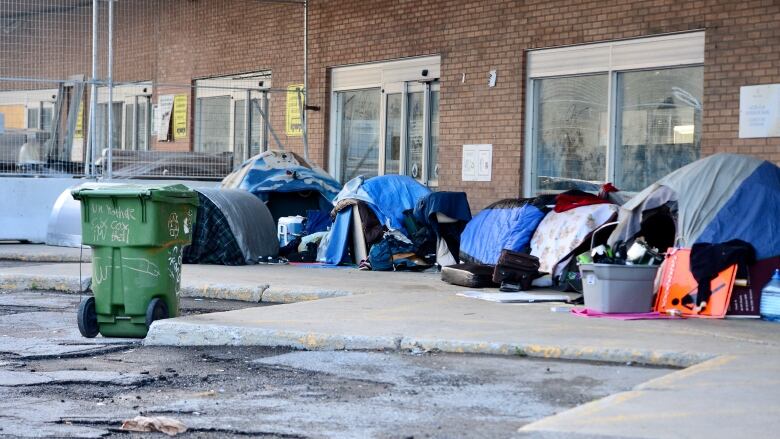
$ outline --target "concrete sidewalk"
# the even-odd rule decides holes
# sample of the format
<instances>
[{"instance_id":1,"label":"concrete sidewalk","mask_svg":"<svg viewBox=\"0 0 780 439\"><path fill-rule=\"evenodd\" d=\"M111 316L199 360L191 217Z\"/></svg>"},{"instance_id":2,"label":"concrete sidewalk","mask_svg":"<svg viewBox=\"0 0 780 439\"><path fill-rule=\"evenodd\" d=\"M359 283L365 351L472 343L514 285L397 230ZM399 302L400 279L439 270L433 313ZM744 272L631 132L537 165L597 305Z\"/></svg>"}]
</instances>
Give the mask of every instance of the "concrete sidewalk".
<instances>
[{"instance_id":1,"label":"concrete sidewalk","mask_svg":"<svg viewBox=\"0 0 780 439\"><path fill-rule=\"evenodd\" d=\"M145 342L151 345L241 345L286 346L314 350L409 350L413 352L435 351L528 356L559 359L633 363L686 368L620 393L541 420L523 427L517 435L535 437L621 437L644 438L667 437L774 437L780 423L780 325L755 320L680 320L624 321L580 318L567 313L551 312L550 304L498 304L455 296L465 289L442 283L437 274L363 272L350 268L268 265L236 267L184 265L182 295L191 296L297 303L178 318L154 323ZM66 291L79 289L79 263L13 265L0 268L0 290L51 289ZM84 276L90 273L89 263L82 265Z\"/></svg>"},{"instance_id":2,"label":"concrete sidewalk","mask_svg":"<svg viewBox=\"0 0 780 439\"><path fill-rule=\"evenodd\" d=\"M76 262L82 261L87 262L91 262L91 248L85 246L81 249L77 248L50 246L39 244L26 244L9 241L4 242L0 242L0 261L50 262L51 263Z\"/></svg>"},{"instance_id":3,"label":"concrete sidewalk","mask_svg":"<svg viewBox=\"0 0 780 439\"><path fill-rule=\"evenodd\" d=\"M387 291L459 291L467 289L451 286L441 282L437 273L414 273L364 272L351 267L328 267L312 264L229 266L183 264L182 275L181 296L265 302L289 303L368 293L380 288ZM0 290L12 291L41 290L75 293L90 288L91 263L20 263L4 267L0 265Z\"/></svg>"},{"instance_id":4,"label":"concrete sidewalk","mask_svg":"<svg viewBox=\"0 0 780 439\"><path fill-rule=\"evenodd\" d=\"M187 317L155 322L145 343L152 345L244 345L285 346L313 350L388 350L437 351L528 356L560 359L636 363L687 368L641 385L631 391L613 395L525 426L518 434L539 437L612 437L652 438L663 437L771 437L780 426L780 325L754 320L679 320L623 321L581 318L568 313L552 312L550 304L498 304L455 296L455 288L446 286L436 289L413 288L393 291L378 281L371 293L316 301Z\"/></svg>"}]
</instances>

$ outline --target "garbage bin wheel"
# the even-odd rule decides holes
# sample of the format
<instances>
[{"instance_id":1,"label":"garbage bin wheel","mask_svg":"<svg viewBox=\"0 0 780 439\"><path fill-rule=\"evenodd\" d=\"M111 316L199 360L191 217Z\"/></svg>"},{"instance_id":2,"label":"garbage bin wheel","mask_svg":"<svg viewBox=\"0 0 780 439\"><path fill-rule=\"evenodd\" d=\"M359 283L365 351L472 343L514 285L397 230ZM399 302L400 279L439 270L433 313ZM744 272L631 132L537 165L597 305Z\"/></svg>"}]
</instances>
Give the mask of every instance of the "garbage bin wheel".
<instances>
[{"instance_id":1,"label":"garbage bin wheel","mask_svg":"<svg viewBox=\"0 0 780 439\"><path fill-rule=\"evenodd\" d=\"M78 328L82 336L88 338L93 338L97 336L99 332L99 327L98 323L94 297L89 297L82 300L79 306L77 316Z\"/></svg>"},{"instance_id":2,"label":"garbage bin wheel","mask_svg":"<svg viewBox=\"0 0 780 439\"><path fill-rule=\"evenodd\" d=\"M158 298L153 298L150 302L147 308L146 315L146 324L148 329L154 321L165 319L169 318L170 316L168 308L166 304L162 299Z\"/></svg>"}]
</instances>

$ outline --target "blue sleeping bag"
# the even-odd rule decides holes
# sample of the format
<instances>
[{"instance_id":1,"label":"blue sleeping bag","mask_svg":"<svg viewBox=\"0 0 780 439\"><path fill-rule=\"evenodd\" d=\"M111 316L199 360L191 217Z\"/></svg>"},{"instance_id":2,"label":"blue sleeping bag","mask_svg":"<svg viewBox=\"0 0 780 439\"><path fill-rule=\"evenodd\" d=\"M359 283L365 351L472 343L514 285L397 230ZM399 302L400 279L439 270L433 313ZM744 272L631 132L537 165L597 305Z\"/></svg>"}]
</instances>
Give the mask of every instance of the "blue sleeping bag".
<instances>
[{"instance_id":1,"label":"blue sleeping bag","mask_svg":"<svg viewBox=\"0 0 780 439\"><path fill-rule=\"evenodd\" d=\"M507 249L518 252L522 252L527 248L538 225L546 214L533 204L529 204L526 200L508 199L500 201L489 206L476 215L467 225L461 236L460 251L460 257L461 261L491 265L496 265L502 250Z\"/></svg>"}]
</instances>

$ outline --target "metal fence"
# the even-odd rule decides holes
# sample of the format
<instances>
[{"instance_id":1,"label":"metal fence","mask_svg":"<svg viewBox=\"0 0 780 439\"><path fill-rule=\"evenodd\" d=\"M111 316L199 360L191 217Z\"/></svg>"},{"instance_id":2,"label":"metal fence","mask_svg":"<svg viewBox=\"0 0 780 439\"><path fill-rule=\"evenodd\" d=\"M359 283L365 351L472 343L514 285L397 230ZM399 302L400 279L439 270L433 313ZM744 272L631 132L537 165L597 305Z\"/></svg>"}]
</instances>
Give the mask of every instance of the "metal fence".
<instances>
[{"instance_id":1,"label":"metal fence","mask_svg":"<svg viewBox=\"0 0 780 439\"><path fill-rule=\"evenodd\" d=\"M0 0L0 174L57 175L78 175L98 177L162 177L218 179L223 177L248 158L266 149L280 147L270 115L270 95L289 91L273 88L272 71L261 69L199 79L183 74L172 81L160 79L158 41L168 37L172 27L162 22L161 8L180 8L188 23L196 23L198 14L218 14L223 1L197 2L142 0Z\"/></svg>"}]
</instances>

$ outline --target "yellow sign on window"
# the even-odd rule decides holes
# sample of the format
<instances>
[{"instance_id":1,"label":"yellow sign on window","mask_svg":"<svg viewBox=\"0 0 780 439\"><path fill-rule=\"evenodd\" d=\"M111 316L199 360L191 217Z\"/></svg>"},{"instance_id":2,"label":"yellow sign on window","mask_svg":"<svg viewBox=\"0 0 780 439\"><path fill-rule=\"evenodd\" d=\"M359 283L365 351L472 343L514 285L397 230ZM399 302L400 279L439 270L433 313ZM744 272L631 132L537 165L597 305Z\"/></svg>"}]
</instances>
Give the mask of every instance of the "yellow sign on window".
<instances>
[{"instance_id":1,"label":"yellow sign on window","mask_svg":"<svg viewBox=\"0 0 780 439\"><path fill-rule=\"evenodd\" d=\"M26 107L23 105L0 105L0 113L4 113L5 127L7 129L21 129L25 128L25 117Z\"/></svg>"},{"instance_id":2,"label":"yellow sign on window","mask_svg":"<svg viewBox=\"0 0 780 439\"><path fill-rule=\"evenodd\" d=\"M79 107L79 111L77 117L76 126L74 134L75 139L84 139L84 106L80 102Z\"/></svg>"},{"instance_id":3,"label":"yellow sign on window","mask_svg":"<svg viewBox=\"0 0 780 439\"><path fill-rule=\"evenodd\" d=\"M173 113L173 134L174 140L183 139L187 137L188 103L188 95L184 94L178 94L174 96Z\"/></svg>"},{"instance_id":4,"label":"yellow sign on window","mask_svg":"<svg viewBox=\"0 0 780 439\"><path fill-rule=\"evenodd\" d=\"M303 133L303 128L301 116L301 107L305 104L304 99L304 95L301 93L303 89L303 84L294 84L287 87L286 114L286 134L290 137L301 137Z\"/></svg>"}]
</instances>

